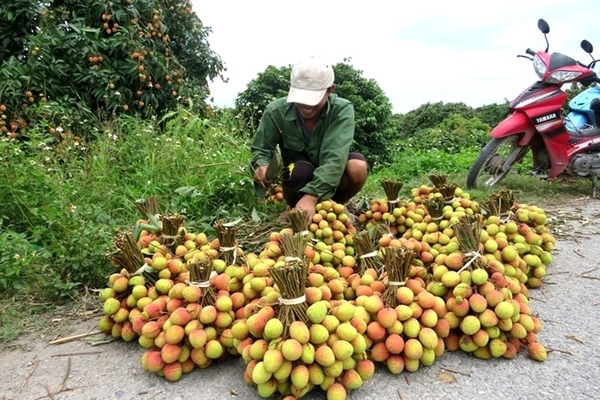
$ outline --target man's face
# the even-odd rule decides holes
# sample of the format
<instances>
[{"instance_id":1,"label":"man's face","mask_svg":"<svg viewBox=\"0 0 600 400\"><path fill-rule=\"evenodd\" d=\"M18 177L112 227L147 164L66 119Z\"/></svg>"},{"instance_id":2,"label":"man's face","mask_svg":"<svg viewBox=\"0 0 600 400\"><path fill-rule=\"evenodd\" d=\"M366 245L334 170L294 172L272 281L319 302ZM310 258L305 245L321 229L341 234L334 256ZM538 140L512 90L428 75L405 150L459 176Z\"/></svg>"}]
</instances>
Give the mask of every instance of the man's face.
<instances>
[{"instance_id":1,"label":"man's face","mask_svg":"<svg viewBox=\"0 0 600 400\"><path fill-rule=\"evenodd\" d=\"M328 97L330 93L330 90L327 90L320 102L317 105L311 106L299 103L296 103L296 107L297 107L301 115L305 119L310 119L316 117L324 107L327 101Z\"/></svg>"}]
</instances>

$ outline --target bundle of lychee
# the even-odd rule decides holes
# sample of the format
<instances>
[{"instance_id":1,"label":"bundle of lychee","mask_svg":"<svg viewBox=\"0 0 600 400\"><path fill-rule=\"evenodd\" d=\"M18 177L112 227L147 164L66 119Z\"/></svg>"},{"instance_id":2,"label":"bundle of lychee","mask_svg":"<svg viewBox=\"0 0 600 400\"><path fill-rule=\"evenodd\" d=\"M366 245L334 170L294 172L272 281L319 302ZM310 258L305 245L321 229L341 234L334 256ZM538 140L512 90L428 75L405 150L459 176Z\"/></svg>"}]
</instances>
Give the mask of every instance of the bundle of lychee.
<instances>
[{"instance_id":1,"label":"bundle of lychee","mask_svg":"<svg viewBox=\"0 0 600 400\"><path fill-rule=\"evenodd\" d=\"M503 262L484 255L480 238L483 231L480 224L482 216L464 216L453 226L459 246L458 250L446 255L445 262L435 265L433 272L433 280L428 286L429 291L444 298L447 311L443 317L449 325L450 333L445 339L445 347L451 351L459 349L484 359L495 357L513 358L517 353L523 344L542 347L536 340L536 335L542 327L539 320L533 316L529 307L529 293L525 284L516 277L505 274Z\"/></svg>"},{"instance_id":2,"label":"bundle of lychee","mask_svg":"<svg viewBox=\"0 0 600 400\"><path fill-rule=\"evenodd\" d=\"M483 222L485 228L482 232L481 239L489 259L497 260L503 263L504 270L499 269L509 276L514 276L529 287L534 288L540 287L543 279L546 275L546 267L552 260L551 252L554 248L555 240L546 224L547 218L544 211L539 207L515 203L510 191L502 190L491 195L482 205L487 214Z\"/></svg>"},{"instance_id":3,"label":"bundle of lychee","mask_svg":"<svg viewBox=\"0 0 600 400\"><path fill-rule=\"evenodd\" d=\"M216 360L223 360L228 354L239 355L233 339L231 328L236 317L244 314L247 301L242 292L230 293L227 289L215 290L214 281L218 276L227 276L224 274L211 277L214 264L220 264L221 260L199 260L189 263L189 281L177 283L170 289L167 295L160 296L145 307L141 315L140 344L148 349L141 358L144 369L163 375L170 380L176 380L195 366L206 368Z\"/></svg>"},{"instance_id":4,"label":"bundle of lychee","mask_svg":"<svg viewBox=\"0 0 600 400\"><path fill-rule=\"evenodd\" d=\"M316 204L315 208L316 212L313 216L308 227L309 232L307 236L311 241L311 245L307 246L306 253L313 264L321 264L325 266L329 266L338 267L353 262L353 257L345 257L354 255L353 236L356 230L343 204L338 204L331 200L326 200Z\"/></svg>"},{"instance_id":5,"label":"bundle of lychee","mask_svg":"<svg viewBox=\"0 0 600 400\"><path fill-rule=\"evenodd\" d=\"M395 375L406 369L413 372L423 365L431 365L435 359L443 354L444 348L443 338L447 334L442 322L438 322L445 309L439 305L444 301L425 290L426 270L412 263L415 257L414 252L408 248L391 246L384 250L387 290L382 294L365 295L355 298L357 312L364 316L365 325L360 325L359 331L364 331L367 341L369 359L383 364Z\"/></svg>"},{"instance_id":6,"label":"bundle of lychee","mask_svg":"<svg viewBox=\"0 0 600 400\"><path fill-rule=\"evenodd\" d=\"M223 236L222 241L228 246L221 246L218 239L209 242L204 234L194 235L182 227L183 219L178 217L159 216L160 220L153 221L153 225L161 227L153 232L141 229L137 244L129 233L118 235L114 242L118 251L112 253L112 260L115 265L123 268L122 273L110 275L108 288L101 291L101 298L104 302L105 315L98 324L103 332L128 341L137 338L140 345L147 350L142 357L143 368L165 376L168 380L176 380L195 366L205 368L215 360L222 359L228 354L238 355L230 329L236 315L241 316L248 301L242 291L230 291L236 288L235 276L239 276L241 282L247 265L228 265L235 257L240 262L245 261L240 249L236 248L234 235Z\"/></svg>"},{"instance_id":7,"label":"bundle of lychee","mask_svg":"<svg viewBox=\"0 0 600 400\"><path fill-rule=\"evenodd\" d=\"M271 267L270 272L280 297L276 303L260 303L256 313L237 321L232 328L232 334L247 365L244 375L245 381L256 386L260 396L268 397L276 393L301 397L314 388L319 387L338 398L345 398L346 390L359 388L364 380L373 375L373 365L366 357L366 342L349 321L353 318L354 306L344 300L337 302L318 300L308 307L305 285L307 280L308 267L303 248L306 244L302 235L283 234L281 238L285 256L284 264ZM289 251L292 240L296 250Z\"/></svg>"},{"instance_id":8,"label":"bundle of lychee","mask_svg":"<svg viewBox=\"0 0 600 400\"><path fill-rule=\"evenodd\" d=\"M330 395L337 393L335 398L344 399L347 390L360 388L365 380L370 379L374 372L374 364L366 358L367 342L364 332L360 333L351 321L364 327L366 322L359 323L360 317L354 315L356 307L345 300L334 302L321 300L307 308L306 312L309 322L295 321L290 324L287 336L283 336L284 327L282 322L274 317L275 309L269 306L263 308L245 321L238 321L232 329L235 338L246 345L242 350L242 356L247 364L244 377L247 382L256 386L260 397L268 397L277 392L283 395L292 395L297 398L301 397L317 386ZM240 332L250 332L253 339L251 341Z\"/></svg>"},{"instance_id":9,"label":"bundle of lychee","mask_svg":"<svg viewBox=\"0 0 600 400\"><path fill-rule=\"evenodd\" d=\"M471 199L469 193L465 192L454 184L445 183L445 177L441 175L433 175L429 178L437 184L432 187L425 185L411 189L411 199L400 201L397 196L392 200L389 196L394 197L390 188L390 180L382 180L381 182L386 192L385 198L371 200L370 209L361 214L358 219L366 228L370 228L375 224L381 222L389 225L390 232L396 236L414 237L418 240L422 240L422 236L431 232L435 232L433 223L437 223L440 231L448 227L461 216L478 212L479 204ZM427 206L427 201L433 198L439 198L443 204L439 214L432 214ZM390 200L395 205L391 208ZM398 183L396 187L402 187ZM439 221L443 219L447 222Z\"/></svg>"}]
</instances>

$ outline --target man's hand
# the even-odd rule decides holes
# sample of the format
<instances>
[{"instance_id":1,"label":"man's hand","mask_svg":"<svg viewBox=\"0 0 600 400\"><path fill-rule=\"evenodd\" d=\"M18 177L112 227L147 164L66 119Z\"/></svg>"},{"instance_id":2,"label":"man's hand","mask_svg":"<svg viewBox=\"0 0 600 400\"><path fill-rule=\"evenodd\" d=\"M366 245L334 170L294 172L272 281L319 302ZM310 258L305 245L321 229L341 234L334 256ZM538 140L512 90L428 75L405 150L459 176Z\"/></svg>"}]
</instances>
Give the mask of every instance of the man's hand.
<instances>
[{"instance_id":1,"label":"man's hand","mask_svg":"<svg viewBox=\"0 0 600 400\"><path fill-rule=\"evenodd\" d=\"M261 185L266 186L271 183L271 182L267 180L266 176L267 166L259 166L254 172L254 181L260 183Z\"/></svg>"},{"instance_id":2,"label":"man's hand","mask_svg":"<svg viewBox=\"0 0 600 400\"><path fill-rule=\"evenodd\" d=\"M315 207L317 203L318 199L317 197L307 194L305 194L298 202L295 207L298 209L305 210L307 215L308 222L310 223L315 213Z\"/></svg>"}]
</instances>

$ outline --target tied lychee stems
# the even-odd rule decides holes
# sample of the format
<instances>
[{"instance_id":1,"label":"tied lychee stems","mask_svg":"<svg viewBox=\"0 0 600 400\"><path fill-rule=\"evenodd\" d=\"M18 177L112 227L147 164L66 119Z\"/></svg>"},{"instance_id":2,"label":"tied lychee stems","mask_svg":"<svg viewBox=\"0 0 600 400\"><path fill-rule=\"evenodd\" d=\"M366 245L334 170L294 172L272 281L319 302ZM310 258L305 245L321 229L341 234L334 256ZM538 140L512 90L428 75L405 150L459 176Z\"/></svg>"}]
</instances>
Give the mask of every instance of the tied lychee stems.
<instances>
[{"instance_id":1,"label":"tied lychee stems","mask_svg":"<svg viewBox=\"0 0 600 400\"><path fill-rule=\"evenodd\" d=\"M150 196L149 198L136 200L134 203L135 205L145 218L148 214L152 215L156 215L159 213L158 208L158 201L156 196Z\"/></svg>"},{"instance_id":2,"label":"tied lychee stems","mask_svg":"<svg viewBox=\"0 0 600 400\"><path fill-rule=\"evenodd\" d=\"M295 305L303 303L307 300L306 299L305 295L299 297L294 299L290 299L280 298L279 300L281 304L286 305Z\"/></svg>"},{"instance_id":3,"label":"tied lychee stems","mask_svg":"<svg viewBox=\"0 0 600 400\"><path fill-rule=\"evenodd\" d=\"M189 276L188 285L201 287L202 291L201 304L203 306L214 305L216 298L216 294L214 289L210 284L210 279L213 269L212 260L196 260L188 264Z\"/></svg>"},{"instance_id":4,"label":"tied lychee stems","mask_svg":"<svg viewBox=\"0 0 600 400\"><path fill-rule=\"evenodd\" d=\"M374 257L376 257L378 253L376 252L378 251L373 251L373 252L365 254L359 256L360 259L364 259Z\"/></svg>"},{"instance_id":5,"label":"tied lychee stems","mask_svg":"<svg viewBox=\"0 0 600 400\"><path fill-rule=\"evenodd\" d=\"M467 256L473 256L473 258L467 262L466 266L471 266L472 263L475 268L482 268L486 266L483 258L480 253L481 221L481 215L466 215L459 218L459 222L453 225L454 231L462 251Z\"/></svg>"},{"instance_id":6,"label":"tied lychee stems","mask_svg":"<svg viewBox=\"0 0 600 400\"><path fill-rule=\"evenodd\" d=\"M146 264L144 257L141 251L132 235L130 231L122 231L114 238L114 244L117 249L111 256L111 261L115 264L124 269L131 275L137 275L142 274L149 282L154 283L155 281L152 268Z\"/></svg>"},{"instance_id":7,"label":"tied lychee stems","mask_svg":"<svg viewBox=\"0 0 600 400\"><path fill-rule=\"evenodd\" d=\"M454 194L456 190L457 186L456 184L444 184L436 188L436 191L440 193L449 205L450 204L456 200L456 198Z\"/></svg>"},{"instance_id":8,"label":"tied lychee stems","mask_svg":"<svg viewBox=\"0 0 600 400\"><path fill-rule=\"evenodd\" d=\"M389 206L389 210L393 211L399 201L399 196L398 198L399 193L403 186L403 182L398 180L385 179L381 179L380 182L383 187Z\"/></svg>"},{"instance_id":9,"label":"tied lychee stems","mask_svg":"<svg viewBox=\"0 0 600 400\"><path fill-rule=\"evenodd\" d=\"M161 236L162 240L162 244L174 250L176 246L180 244L181 240L180 230L186 218L179 214L173 214L171 215L161 215L160 220L162 224L162 231Z\"/></svg>"},{"instance_id":10,"label":"tied lychee stems","mask_svg":"<svg viewBox=\"0 0 600 400\"><path fill-rule=\"evenodd\" d=\"M445 174L435 173L429 174L428 178L435 187L439 187L445 184L448 178Z\"/></svg>"},{"instance_id":11,"label":"tied lychee stems","mask_svg":"<svg viewBox=\"0 0 600 400\"><path fill-rule=\"evenodd\" d=\"M210 286L210 281L199 282L189 281L188 279L187 284L190 286L196 286L200 288L209 288Z\"/></svg>"},{"instance_id":12,"label":"tied lychee stems","mask_svg":"<svg viewBox=\"0 0 600 400\"><path fill-rule=\"evenodd\" d=\"M441 197L435 197L424 200L423 203L432 218L432 220L437 221L443 219L444 214L445 200Z\"/></svg>"},{"instance_id":13,"label":"tied lychee stems","mask_svg":"<svg viewBox=\"0 0 600 400\"><path fill-rule=\"evenodd\" d=\"M428 176L428 177L432 183L436 188L446 184L447 180L447 176L443 174L437 173L433 173Z\"/></svg>"},{"instance_id":14,"label":"tied lychee stems","mask_svg":"<svg viewBox=\"0 0 600 400\"><path fill-rule=\"evenodd\" d=\"M308 319L306 312L308 306L305 300L305 287L308 270L307 263L300 261L296 261L287 263L283 266L271 268L270 272L274 283L275 283L281 295L279 300L280 304L277 311L277 318L283 323L284 327L283 338L289 338L289 325L295 321L301 321L307 323Z\"/></svg>"},{"instance_id":15,"label":"tied lychee stems","mask_svg":"<svg viewBox=\"0 0 600 400\"><path fill-rule=\"evenodd\" d=\"M364 230L355 235L356 253L358 257L358 273L364 273L366 270L371 268L377 271L378 274L381 274L383 261L379 257L368 231Z\"/></svg>"},{"instance_id":16,"label":"tied lychee stems","mask_svg":"<svg viewBox=\"0 0 600 400\"><path fill-rule=\"evenodd\" d=\"M306 210L296 208L292 208L291 210L287 212L287 217L291 224L292 228L294 232L301 233L306 232L307 235L309 229L308 222L308 218Z\"/></svg>"},{"instance_id":17,"label":"tied lychee stems","mask_svg":"<svg viewBox=\"0 0 600 400\"><path fill-rule=\"evenodd\" d=\"M387 236L391 237L392 239L395 238L395 235L391 233L389 226L387 223L379 222L377 222L374 227L373 232L374 236L374 240L378 240L382 237Z\"/></svg>"},{"instance_id":18,"label":"tied lychee stems","mask_svg":"<svg viewBox=\"0 0 600 400\"><path fill-rule=\"evenodd\" d=\"M129 273L130 276L134 276L143 274L144 273L149 273L153 271L153 268L149 265L145 263L142 265L141 265L139 269L132 273Z\"/></svg>"},{"instance_id":19,"label":"tied lychee stems","mask_svg":"<svg viewBox=\"0 0 600 400\"><path fill-rule=\"evenodd\" d=\"M511 191L506 189L502 189L497 191L493 193L483 202L482 206L488 215L494 215L505 219L510 218L514 204L514 197Z\"/></svg>"},{"instance_id":20,"label":"tied lychee stems","mask_svg":"<svg viewBox=\"0 0 600 400\"><path fill-rule=\"evenodd\" d=\"M236 231L234 226L225 226L224 221L219 220L215 222L214 227L216 231L219 243L220 249L219 247L220 253L219 257L229 265L235 265L237 258L237 243L235 237Z\"/></svg>"},{"instance_id":21,"label":"tied lychee stems","mask_svg":"<svg viewBox=\"0 0 600 400\"><path fill-rule=\"evenodd\" d=\"M470 267L471 264L475 263L479 259L483 257L479 251L475 252L472 252L464 254L465 257L472 257L464 266L460 268L457 272L460 273Z\"/></svg>"},{"instance_id":22,"label":"tied lychee stems","mask_svg":"<svg viewBox=\"0 0 600 400\"><path fill-rule=\"evenodd\" d=\"M398 304L396 293L399 286L404 286L407 279L411 267L417 254L412 250L405 247L389 247L385 249L384 256L384 265L388 281L388 285L385 291L382 295L382 300L386 306L392 307L396 307Z\"/></svg>"},{"instance_id":23,"label":"tied lychee stems","mask_svg":"<svg viewBox=\"0 0 600 400\"><path fill-rule=\"evenodd\" d=\"M300 233L292 234L286 233L282 233L279 237L283 254L286 258L286 263L292 261L298 261L302 262L305 258L304 253L305 248L307 245L307 238Z\"/></svg>"}]
</instances>

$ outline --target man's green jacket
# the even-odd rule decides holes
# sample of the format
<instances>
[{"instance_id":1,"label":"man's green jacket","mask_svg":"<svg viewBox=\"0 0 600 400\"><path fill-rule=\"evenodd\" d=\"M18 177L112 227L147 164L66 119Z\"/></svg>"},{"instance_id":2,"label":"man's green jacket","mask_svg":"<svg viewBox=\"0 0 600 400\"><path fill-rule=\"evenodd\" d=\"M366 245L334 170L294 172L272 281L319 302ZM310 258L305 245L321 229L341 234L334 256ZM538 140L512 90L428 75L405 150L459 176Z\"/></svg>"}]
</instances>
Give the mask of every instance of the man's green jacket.
<instances>
[{"instance_id":1,"label":"man's green jacket","mask_svg":"<svg viewBox=\"0 0 600 400\"><path fill-rule=\"evenodd\" d=\"M338 186L347 164L349 152L354 138L354 109L352 103L339 97L335 94L331 94L308 141L303 132L301 117L293 103L287 103L285 97L275 100L266 107L251 148L252 152L251 164L255 169L261 166L268 165L277 145L279 145L283 162L285 168L296 160L302 159L310 161L315 168L313 180L300 190L301 193L317 196L321 200L331 198Z\"/></svg>"}]
</instances>

